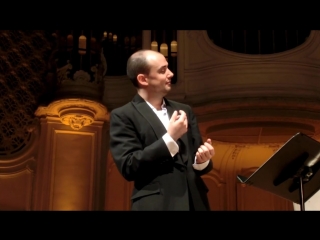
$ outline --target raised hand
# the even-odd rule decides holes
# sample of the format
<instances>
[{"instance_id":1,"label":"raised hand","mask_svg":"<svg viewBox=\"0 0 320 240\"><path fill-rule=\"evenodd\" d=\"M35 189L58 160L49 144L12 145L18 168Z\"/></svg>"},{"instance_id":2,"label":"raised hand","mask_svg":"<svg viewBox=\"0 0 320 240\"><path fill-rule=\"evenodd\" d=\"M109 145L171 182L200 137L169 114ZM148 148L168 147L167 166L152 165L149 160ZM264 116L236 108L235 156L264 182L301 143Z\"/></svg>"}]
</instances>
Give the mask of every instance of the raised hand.
<instances>
[{"instance_id":1,"label":"raised hand","mask_svg":"<svg viewBox=\"0 0 320 240\"><path fill-rule=\"evenodd\" d=\"M211 139L207 139L207 140L204 144L199 147L197 152L196 155L196 163L199 164L205 162L213 157L215 153L214 147L212 146Z\"/></svg>"},{"instance_id":2,"label":"raised hand","mask_svg":"<svg viewBox=\"0 0 320 240\"><path fill-rule=\"evenodd\" d=\"M181 110L179 110L179 114L178 115L178 111L174 111L174 112L169 122L167 130L168 134L176 141L185 133L187 132L188 126L188 120L185 112Z\"/></svg>"}]
</instances>

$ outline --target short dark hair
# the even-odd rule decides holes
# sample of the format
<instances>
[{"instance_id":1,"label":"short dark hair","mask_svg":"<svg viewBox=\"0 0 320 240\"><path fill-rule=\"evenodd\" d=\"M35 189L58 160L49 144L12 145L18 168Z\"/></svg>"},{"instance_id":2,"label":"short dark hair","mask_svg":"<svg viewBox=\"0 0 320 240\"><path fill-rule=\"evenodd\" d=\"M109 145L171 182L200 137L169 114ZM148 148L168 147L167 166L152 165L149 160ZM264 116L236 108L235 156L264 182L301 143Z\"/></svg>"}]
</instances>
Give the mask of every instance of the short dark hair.
<instances>
[{"instance_id":1,"label":"short dark hair","mask_svg":"<svg viewBox=\"0 0 320 240\"><path fill-rule=\"evenodd\" d=\"M139 87L137 79L138 74L149 74L150 70L151 67L149 65L146 58L145 53L147 51L151 51L153 50L143 49L145 50L140 50L132 54L129 58L127 62L127 75L135 87Z\"/></svg>"}]
</instances>

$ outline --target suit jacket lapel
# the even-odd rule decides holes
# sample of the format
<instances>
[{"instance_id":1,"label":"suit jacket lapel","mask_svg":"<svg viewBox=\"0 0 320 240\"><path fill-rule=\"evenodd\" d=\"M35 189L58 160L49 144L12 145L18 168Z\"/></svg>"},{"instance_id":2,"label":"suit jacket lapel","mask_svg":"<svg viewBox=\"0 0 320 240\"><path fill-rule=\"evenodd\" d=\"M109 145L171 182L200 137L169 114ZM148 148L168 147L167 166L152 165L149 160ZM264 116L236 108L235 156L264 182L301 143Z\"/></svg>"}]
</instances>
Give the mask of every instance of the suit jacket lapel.
<instances>
[{"instance_id":1,"label":"suit jacket lapel","mask_svg":"<svg viewBox=\"0 0 320 240\"><path fill-rule=\"evenodd\" d=\"M132 101L132 103L135 107L147 121L148 121L157 137L157 138L161 138L166 132L166 130L162 123L158 117L148 105L142 97L138 94L136 94Z\"/></svg>"}]
</instances>

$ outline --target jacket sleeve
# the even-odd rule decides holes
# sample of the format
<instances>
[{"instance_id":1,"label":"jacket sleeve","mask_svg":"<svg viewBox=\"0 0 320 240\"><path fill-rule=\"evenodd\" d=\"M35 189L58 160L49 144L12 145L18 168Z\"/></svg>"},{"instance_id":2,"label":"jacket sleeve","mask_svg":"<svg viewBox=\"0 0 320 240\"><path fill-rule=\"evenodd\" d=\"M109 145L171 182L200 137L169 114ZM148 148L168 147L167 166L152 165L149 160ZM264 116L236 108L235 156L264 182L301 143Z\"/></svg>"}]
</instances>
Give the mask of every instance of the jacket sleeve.
<instances>
[{"instance_id":1,"label":"jacket sleeve","mask_svg":"<svg viewBox=\"0 0 320 240\"><path fill-rule=\"evenodd\" d=\"M151 144L146 146L142 143L141 138L133 120L124 111L117 111L113 110L110 115L110 150L114 161L118 169L124 178L128 181L134 181L141 171L152 171L152 169L163 162L169 161L173 159L163 139L162 138L158 139Z\"/></svg>"}]
</instances>

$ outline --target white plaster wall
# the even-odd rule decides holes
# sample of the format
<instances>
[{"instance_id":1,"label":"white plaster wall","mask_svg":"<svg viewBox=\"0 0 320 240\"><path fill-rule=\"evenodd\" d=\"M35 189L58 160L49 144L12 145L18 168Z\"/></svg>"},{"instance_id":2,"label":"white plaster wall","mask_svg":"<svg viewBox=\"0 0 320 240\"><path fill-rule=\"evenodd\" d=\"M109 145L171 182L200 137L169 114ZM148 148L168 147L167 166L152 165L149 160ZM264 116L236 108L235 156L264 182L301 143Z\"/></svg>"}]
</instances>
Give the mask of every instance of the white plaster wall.
<instances>
[{"instance_id":1,"label":"white plaster wall","mask_svg":"<svg viewBox=\"0 0 320 240\"><path fill-rule=\"evenodd\" d=\"M318 191L306 202L305 203L305 210L308 211L319 211L320 209L320 191ZM301 211L301 208L300 204L293 203L294 209L296 211Z\"/></svg>"}]
</instances>

